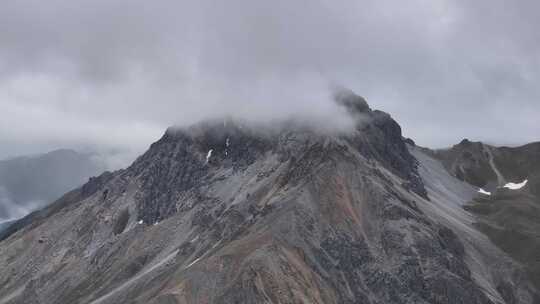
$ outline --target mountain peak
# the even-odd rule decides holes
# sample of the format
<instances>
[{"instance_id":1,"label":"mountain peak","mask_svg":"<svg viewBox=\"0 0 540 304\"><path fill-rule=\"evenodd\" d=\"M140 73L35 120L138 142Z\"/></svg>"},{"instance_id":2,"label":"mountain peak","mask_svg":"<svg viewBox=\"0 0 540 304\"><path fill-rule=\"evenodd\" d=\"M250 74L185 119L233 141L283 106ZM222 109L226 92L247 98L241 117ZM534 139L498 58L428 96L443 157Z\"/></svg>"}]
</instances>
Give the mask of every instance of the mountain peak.
<instances>
[{"instance_id":1,"label":"mountain peak","mask_svg":"<svg viewBox=\"0 0 540 304\"><path fill-rule=\"evenodd\" d=\"M351 115L355 116L362 113L368 113L372 110L366 100L362 97L358 95L351 90L344 87L334 87L333 90L333 97L336 103L340 105L344 106Z\"/></svg>"},{"instance_id":2,"label":"mountain peak","mask_svg":"<svg viewBox=\"0 0 540 304\"><path fill-rule=\"evenodd\" d=\"M318 126L300 119L291 119L266 123L257 123L241 121L228 118L207 120L188 127L173 127L168 129L163 137L157 142L132 166L138 172L147 171L147 168L162 163L169 166L180 166L176 169L194 175L185 179L179 187L191 186L210 171L219 172L226 170L244 170L259 160L269 157L275 157L281 162L295 163L301 158L315 166L330 159L337 159L357 155L371 161L377 161L384 167L403 179L403 187L427 199L427 194L417 170L417 162L409 152L402 136L400 126L387 113L371 110L363 98L349 91L341 90L335 101L345 106L358 123L355 129L344 132L323 132ZM153 222L169 215L175 210L165 206L161 212L153 199L147 199L141 208L145 210L146 221ZM165 177L154 177L150 180L161 180Z\"/></svg>"},{"instance_id":3,"label":"mountain peak","mask_svg":"<svg viewBox=\"0 0 540 304\"><path fill-rule=\"evenodd\" d=\"M335 101L345 106L358 123L348 132L323 132L315 125L297 119L261 124L228 119L209 120L184 128L171 128L128 168L92 179L84 186L67 194L49 207L17 223L0 245L0 269L5 275L0 295L21 303L111 303L128 302L161 303L286 303L290 302L329 303L385 303L451 303L440 299L456 299L456 303L492 304L484 287L496 290L487 279L477 283L467 263L467 255L477 253L464 245L458 234L442 224L451 216L438 209L441 205L458 206L461 195L447 195L447 179L424 182L420 175L437 178L445 175L435 165L424 166L411 154L403 138L399 124L387 113L370 109L364 99L349 92L339 94ZM457 218L447 224L460 232L466 226ZM426 184L436 188L432 203L428 200Z\"/></svg>"}]
</instances>

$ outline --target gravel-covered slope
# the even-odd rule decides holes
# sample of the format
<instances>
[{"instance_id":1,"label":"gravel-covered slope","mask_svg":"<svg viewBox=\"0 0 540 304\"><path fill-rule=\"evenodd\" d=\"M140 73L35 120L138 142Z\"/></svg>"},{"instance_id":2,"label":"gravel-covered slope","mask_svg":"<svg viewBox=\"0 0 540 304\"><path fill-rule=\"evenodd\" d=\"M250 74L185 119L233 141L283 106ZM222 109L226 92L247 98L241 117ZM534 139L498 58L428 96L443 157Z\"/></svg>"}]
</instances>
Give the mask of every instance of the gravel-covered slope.
<instances>
[{"instance_id":1,"label":"gravel-covered slope","mask_svg":"<svg viewBox=\"0 0 540 304\"><path fill-rule=\"evenodd\" d=\"M470 209L470 201L485 200L486 196L478 192L476 187L455 178L444 168L443 164L424 151L426 149L410 146L411 153L419 160L419 172L423 179L431 199L431 203L421 205L426 213L432 218L446 225L454 231L464 243L467 254L466 261L475 279L487 293L496 297L503 303L540 303L539 293L531 283L535 283L529 275L529 266L523 264L513 256L508 254L492 236L479 226L478 222L482 219L476 211ZM525 247L517 246L513 248L518 251Z\"/></svg>"},{"instance_id":2,"label":"gravel-covered slope","mask_svg":"<svg viewBox=\"0 0 540 304\"><path fill-rule=\"evenodd\" d=\"M486 234L496 244L516 260L520 262L525 266L528 276L537 288L540 288L540 200L538 196L534 195L531 187L527 185L521 189L513 190L505 188L499 188L490 195L478 195L465 206L465 209L477 215L475 225L478 229ZM536 301L540 304L540 296Z\"/></svg>"},{"instance_id":3,"label":"gravel-covered slope","mask_svg":"<svg viewBox=\"0 0 540 304\"><path fill-rule=\"evenodd\" d=\"M322 132L317 128L292 122L271 126L254 126L227 120L202 123L186 129L171 129L129 168L95 178L81 188L67 194L53 205L20 221L0 242L0 303L351 303L509 303L507 293L525 303L532 303L532 295L527 282L520 277L520 270L485 238L474 235L464 210L454 214L447 204L464 204L463 193L452 197L454 191L467 188L425 163L436 161L427 156L418 163L402 140L400 127L388 114L370 109L361 97L348 93L337 97L357 122L356 130L345 133ZM487 264L503 264L497 271L489 271ZM420 176L431 175L435 179L425 184ZM484 249L494 249L495 254L485 255ZM482 241L478 248L473 244Z\"/></svg>"},{"instance_id":4,"label":"gravel-covered slope","mask_svg":"<svg viewBox=\"0 0 540 304\"><path fill-rule=\"evenodd\" d=\"M474 224L476 228L484 233L501 249L516 260L524 265L528 276L537 288L540 288L540 143L533 143L517 147L496 147L477 142L472 142L465 140L449 149L427 152L441 160L450 173L474 186L483 188L482 192L470 198L464 208L474 215ZM511 189L504 187L507 183L522 184L524 188L516 189ZM535 301L540 303L540 297Z\"/></svg>"}]
</instances>

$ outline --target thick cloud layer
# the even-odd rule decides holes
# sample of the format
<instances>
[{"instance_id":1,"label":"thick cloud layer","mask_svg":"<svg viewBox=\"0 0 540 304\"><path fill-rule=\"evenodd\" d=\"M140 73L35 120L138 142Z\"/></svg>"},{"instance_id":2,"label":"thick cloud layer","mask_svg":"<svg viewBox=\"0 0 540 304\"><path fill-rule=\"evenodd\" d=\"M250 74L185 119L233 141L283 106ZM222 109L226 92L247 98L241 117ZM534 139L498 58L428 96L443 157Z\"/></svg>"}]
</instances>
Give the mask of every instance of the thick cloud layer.
<instances>
[{"instance_id":1,"label":"thick cloud layer","mask_svg":"<svg viewBox=\"0 0 540 304\"><path fill-rule=\"evenodd\" d=\"M337 121L344 119L329 100L328 86L339 83L366 97L372 106L389 112L401 123L405 133L421 144L438 147L452 144L464 137L496 143L515 144L539 139L540 82L540 3L528 0L510 3L502 0L479 1L413 0L405 2L394 0L317 0L236 1L50 0L10 0L3 3L0 18L0 156L34 152L60 147L142 150L172 124L188 124L207 117L230 115L259 120L277 118L300 113Z\"/></svg>"}]
</instances>

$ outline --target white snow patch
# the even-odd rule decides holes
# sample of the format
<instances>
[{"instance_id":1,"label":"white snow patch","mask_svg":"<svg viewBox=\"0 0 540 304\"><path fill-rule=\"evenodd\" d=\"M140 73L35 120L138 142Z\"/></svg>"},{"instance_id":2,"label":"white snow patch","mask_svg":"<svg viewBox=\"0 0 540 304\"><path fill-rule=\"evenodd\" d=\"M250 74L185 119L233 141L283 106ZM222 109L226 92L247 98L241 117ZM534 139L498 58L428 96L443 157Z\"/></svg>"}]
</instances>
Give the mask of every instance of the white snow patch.
<instances>
[{"instance_id":1,"label":"white snow patch","mask_svg":"<svg viewBox=\"0 0 540 304\"><path fill-rule=\"evenodd\" d=\"M481 188L477 191L480 193L486 195L491 195L491 192L485 191L485 190Z\"/></svg>"},{"instance_id":2,"label":"white snow patch","mask_svg":"<svg viewBox=\"0 0 540 304\"><path fill-rule=\"evenodd\" d=\"M522 188L527 184L528 180L524 180L523 182L519 183L508 183L503 187L505 188L513 190L518 190Z\"/></svg>"},{"instance_id":3,"label":"white snow patch","mask_svg":"<svg viewBox=\"0 0 540 304\"><path fill-rule=\"evenodd\" d=\"M206 159L206 163L208 163L213 151L213 149L210 149L207 154Z\"/></svg>"}]
</instances>

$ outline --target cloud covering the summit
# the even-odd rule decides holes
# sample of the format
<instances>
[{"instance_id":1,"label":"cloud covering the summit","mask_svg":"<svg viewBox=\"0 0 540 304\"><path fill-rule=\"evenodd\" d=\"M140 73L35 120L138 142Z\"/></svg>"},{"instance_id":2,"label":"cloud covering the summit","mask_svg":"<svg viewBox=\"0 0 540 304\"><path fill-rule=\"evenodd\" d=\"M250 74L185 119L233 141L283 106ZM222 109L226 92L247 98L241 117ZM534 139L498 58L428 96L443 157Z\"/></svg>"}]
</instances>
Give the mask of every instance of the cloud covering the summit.
<instances>
[{"instance_id":1,"label":"cloud covering the summit","mask_svg":"<svg viewBox=\"0 0 540 304\"><path fill-rule=\"evenodd\" d=\"M517 144L540 139L540 85L540 2L527 0L511 3L501 0L457 1L332 0L223 1L61 0L22 0L3 3L0 18L0 158L10 155L41 152L59 147L78 148L92 146L141 152L170 125L192 123L205 118L228 115L259 120L272 119L297 114L319 116L337 111L329 99L330 84L340 84L367 98L372 107L389 112L401 125L405 134L423 145L437 147L450 145L465 137L499 144Z\"/></svg>"}]
</instances>

